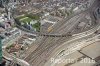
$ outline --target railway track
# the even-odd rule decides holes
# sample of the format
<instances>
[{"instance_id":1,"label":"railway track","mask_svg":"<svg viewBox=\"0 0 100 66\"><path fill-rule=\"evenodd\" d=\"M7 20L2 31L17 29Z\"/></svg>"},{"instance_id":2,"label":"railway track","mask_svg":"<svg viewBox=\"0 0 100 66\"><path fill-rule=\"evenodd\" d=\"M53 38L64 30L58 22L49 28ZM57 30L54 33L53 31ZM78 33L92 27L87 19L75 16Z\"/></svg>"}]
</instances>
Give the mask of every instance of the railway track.
<instances>
[{"instance_id":1,"label":"railway track","mask_svg":"<svg viewBox=\"0 0 100 66\"><path fill-rule=\"evenodd\" d=\"M45 37L42 39L46 39L40 43L37 49L29 54L26 53L26 55L27 55L24 59L28 62L33 66L43 66L45 63L51 56L52 50L53 52L55 48L59 46L66 41L70 40L68 39L72 37L73 36L68 36L68 34L67 33L63 35L61 34L54 34L54 31L55 32L58 32L60 28L61 31L60 27L57 31L55 30L57 29L54 29L55 31L54 30L53 33L51 31L52 34L43 34L39 32L33 32L22 27L18 25L16 26L22 30L27 31L25 32L29 32L35 35L41 36ZM81 12L80 14L87 12L87 11L90 12L90 9L94 6L93 4L90 8L85 11ZM66 19L65 22L64 21L61 25L64 25L67 21ZM75 16L77 15L72 16L71 18ZM78 12L77 16L79 14ZM68 20L70 20L69 18ZM60 24L58 25L60 26Z\"/></svg>"},{"instance_id":2,"label":"railway track","mask_svg":"<svg viewBox=\"0 0 100 66\"><path fill-rule=\"evenodd\" d=\"M66 37L71 35L69 34L55 34L60 30L62 30L60 29L62 28L58 29L60 25L61 26L63 25L73 17L81 14L81 13L85 13L93 8L94 5L91 5L90 7L83 11L73 14L66 18L61 22L59 22L55 25L58 25L53 27L53 31L51 31L51 32L47 34L39 32L35 32L34 30L34 32L23 27L22 27L19 25L17 23L18 19L17 21L15 20L15 23L18 28L24 31L31 33L35 35L41 36L54 37ZM98 2L96 1L95 0L93 4ZM14 17L12 18L16 19ZM97 3L97 5L98 5L98 4Z\"/></svg>"}]
</instances>

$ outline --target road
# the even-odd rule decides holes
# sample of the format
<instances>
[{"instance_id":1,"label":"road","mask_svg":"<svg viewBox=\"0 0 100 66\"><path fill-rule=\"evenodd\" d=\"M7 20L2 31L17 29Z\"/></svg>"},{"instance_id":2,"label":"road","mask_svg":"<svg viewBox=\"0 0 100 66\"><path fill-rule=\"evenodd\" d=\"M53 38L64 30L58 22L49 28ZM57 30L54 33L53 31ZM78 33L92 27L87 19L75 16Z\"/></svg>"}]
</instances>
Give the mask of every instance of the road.
<instances>
[{"instance_id":1,"label":"road","mask_svg":"<svg viewBox=\"0 0 100 66\"><path fill-rule=\"evenodd\" d=\"M96 0L97 1L91 0L93 2L94 2L93 5L90 6L88 9L85 10L86 10L78 13L73 14L67 18L66 18L64 20L62 20L62 22L59 22L57 24L52 27L53 30L50 33L40 33L40 32L35 32L35 31L28 30L18 25L15 21L16 24L18 28L20 28L22 30L29 32L35 35L39 35L39 36L50 36L50 37L66 37L67 35L66 34L60 34L58 33L61 29L64 33L67 33L63 31L62 29L64 29L64 27L66 27L67 21L69 24L73 22L69 22L78 17L81 13L86 13L87 12L88 13L88 11L90 11L91 10L91 12L89 12L90 13L95 9L96 6L98 6L98 4L95 3L98 3L98 1ZM94 15L90 16L91 18L94 18L92 17ZM95 8L94 5L95 5ZM62 26L62 25L64 25ZM73 21L74 22L74 21ZM65 24L66 23L66 24ZM65 25L65 26L64 26ZM67 25L68 26L68 25ZM67 28L66 29L67 29Z\"/></svg>"},{"instance_id":2,"label":"road","mask_svg":"<svg viewBox=\"0 0 100 66\"><path fill-rule=\"evenodd\" d=\"M92 34L86 37L83 37L84 38L76 39L77 40L71 41L71 42L67 42L67 43L65 43L61 46L57 48L56 49L55 51L53 51L52 56L51 58L58 59L58 58L63 59L68 56L69 54L71 54L77 51L77 50L79 50L84 47L92 44L93 42L100 41L100 39L97 38L100 36L100 35L96 35L94 34L95 35ZM56 63L51 63L51 59L46 63L45 66L58 66L58 65L56 65ZM64 50L64 51L63 50ZM62 51L63 51L63 52Z\"/></svg>"},{"instance_id":3,"label":"road","mask_svg":"<svg viewBox=\"0 0 100 66\"><path fill-rule=\"evenodd\" d=\"M22 66L30 66L30 64L25 61L21 59L17 58L16 57L11 55L4 50L3 51L3 57L15 63L17 63L21 65Z\"/></svg>"},{"instance_id":4,"label":"road","mask_svg":"<svg viewBox=\"0 0 100 66\"><path fill-rule=\"evenodd\" d=\"M30 66L30 64L29 64L25 61L21 59L15 57L9 54L5 49L7 46L12 44L21 37L28 32L22 31L21 30L21 35L12 40L3 46L2 45L3 53L3 57L8 60L15 64L16 63L20 64L22 66ZM10 44L9 45L9 43L10 43Z\"/></svg>"},{"instance_id":5,"label":"road","mask_svg":"<svg viewBox=\"0 0 100 66\"><path fill-rule=\"evenodd\" d=\"M70 41L67 42L71 42L75 40L82 38L82 37L85 37L85 34L83 33L83 35L82 34L78 36L77 34L75 37L72 38L72 39L69 39ZM49 53L51 51L52 54L52 51L54 51L55 47L57 47L58 45L55 46L54 48L54 45L52 47L48 49L48 47L45 46L44 48L46 48L45 50L47 50L47 51L45 51L45 53L44 54L46 54ZM61 40L61 38L60 39L58 39L56 37L57 40L56 43L58 43L57 41L61 40L63 42L63 39L66 39L64 38ZM42 58L48 58L48 56L49 54L48 54L47 57L43 57L44 55L41 56L41 60ZM88 36L90 34L91 35L91 32L89 31L89 33L88 32L86 36ZM27 56L31 58L33 58L31 56ZM30 61L33 61L33 59L30 60ZM40 53L43 53L44 51ZM36 55L35 57L38 56ZM50 40L50 38L48 38ZM43 49L41 48L41 50ZM49 50L49 49L51 49ZM37 57L37 58L39 58ZM26 59L26 60L28 60ZM40 59L38 61L40 60ZM95 30L95 29L94 29ZM93 31L93 30L92 31ZM60 44L60 43L59 44ZM65 44L66 44L66 43ZM61 45L60 45L61 46ZM49 52L48 52L49 51ZM33 55L33 54L32 54Z\"/></svg>"},{"instance_id":6,"label":"road","mask_svg":"<svg viewBox=\"0 0 100 66\"><path fill-rule=\"evenodd\" d=\"M51 55L52 53L55 49L56 48L60 46L62 46L62 44L69 41L70 40L72 41L71 42L74 40L71 40L73 38L76 40L77 39L83 38L81 37L86 35L83 33L80 34L78 35L79 34L75 35L74 35L71 37L48 37L46 36L41 39L41 42L37 42L36 44L39 44L39 47L34 51L31 50L32 52L31 53L26 53L26 55L25 60L31 64L33 66L44 66L44 64L53 56ZM53 29L55 30L50 33L60 33L62 35L63 34L67 34L68 33L67 30L69 31L73 29L78 22L79 21L80 21L82 17L83 17L88 13L92 12L92 10L96 10L95 9L98 5L99 1L98 3L98 0L96 0L92 6L92 7L85 11L79 14L74 16L75 17L71 17L68 21L66 19L65 22L59 23L60 24L55 26L57 27ZM91 34L95 32L95 30L92 31L92 32L88 33L88 31L86 36L90 35L90 33L92 33ZM98 29L99 27L98 26L99 24L93 28ZM89 14L92 16L94 15ZM83 16L80 18L78 17ZM29 51L27 52L30 52L30 50ZM77 21L76 19L77 17ZM38 32L37 34L39 34Z\"/></svg>"},{"instance_id":7,"label":"road","mask_svg":"<svg viewBox=\"0 0 100 66\"><path fill-rule=\"evenodd\" d=\"M39 45L39 47L36 50L31 53L29 55L27 54L28 56L24 59L29 62L32 66L43 66L48 61L48 59L50 59L52 56L51 55L52 52L54 51L55 48L57 48L58 46L61 46L64 42L67 42L68 40L71 40L71 37L57 37L55 38L55 37L44 37ZM87 32L88 35L87 36L89 35L89 33L93 34L95 32L96 29L99 29L97 28L91 32L89 32L89 33ZM61 30L64 30L64 28L62 28L62 29L58 28L58 30L62 31ZM94 4L94 7L95 5L98 5L97 3ZM84 36L86 34L82 33L83 34L82 36ZM89 10L89 13L93 9ZM81 34L79 34L79 36L81 36ZM76 36L78 36L78 34ZM77 20L76 21L77 22ZM82 38L80 37L80 38ZM97 6L96 6L97 7ZM74 21L73 22L74 22ZM99 22L98 22L99 23ZM56 30L55 31L56 31ZM66 31L67 31L67 30ZM73 37L74 38L74 37ZM49 65L48 65L49 66Z\"/></svg>"}]
</instances>

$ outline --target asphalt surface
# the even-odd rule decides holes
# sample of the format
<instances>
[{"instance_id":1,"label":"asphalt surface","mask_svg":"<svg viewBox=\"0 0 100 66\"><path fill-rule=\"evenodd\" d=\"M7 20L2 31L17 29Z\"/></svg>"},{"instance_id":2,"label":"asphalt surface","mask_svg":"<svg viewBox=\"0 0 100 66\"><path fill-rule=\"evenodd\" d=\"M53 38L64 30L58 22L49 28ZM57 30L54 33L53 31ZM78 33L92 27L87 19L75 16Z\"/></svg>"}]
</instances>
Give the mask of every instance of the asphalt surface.
<instances>
[{"instance_id":1,"label":"asphalt surface","mask_svg":"<svg viewBox=\"0 0 100 66\"><path fill-rule=\"evenodd\" d=\"M55 50L55 48L57 48L58 46L61 46L65 42L70 40L70 38L72 38L72 37L47 37L47 36L42 38L41 42L39 42L39 45L36 50L30 53L26 53L26 57L25 60L30 63L32 66L43 66L51 58L51 53ZM69 31L72 30L72 28L74 28L75 26L78 23L78 20L80 20L81 18L78 18L78 16L76 15L77 17L73 17L73 18L75 18L75 19L69 19L69 22L71 22L69 24L72 23L71 25L67 25L68 24L68 21L64 22L62 24L57 25L57 27L54 29L54 31L50 33L55 33L56 32L56 33L62 33L62 34L64 33L67 34L67 32L66 32L67 30ZM84 13L89 13L96 9L95 9L98 6L98 0L96 0L96 2L92 5L93 8L89 9L86 12L83 12L79 14L78 15L82 14L82 17L84 17ZM59 26L62 25L62 27ZM77 18L77 20L75 20ZM75 23L73 24L73 22ZM38 45L38 42L37 42ZM30 49L29 52L30 52ZM69 28L69 30L68 29ZM56 30L56 29L58 29ZM93 16L93 15L92 15ZM71 17L72 18L72 17ZM72 24L73 24L73 25ZM93 31L94 32L94 31ZM31 48L30 48L31 49ZM32 51L32 50L31 50Z\"/></svg>"}]
</instances>

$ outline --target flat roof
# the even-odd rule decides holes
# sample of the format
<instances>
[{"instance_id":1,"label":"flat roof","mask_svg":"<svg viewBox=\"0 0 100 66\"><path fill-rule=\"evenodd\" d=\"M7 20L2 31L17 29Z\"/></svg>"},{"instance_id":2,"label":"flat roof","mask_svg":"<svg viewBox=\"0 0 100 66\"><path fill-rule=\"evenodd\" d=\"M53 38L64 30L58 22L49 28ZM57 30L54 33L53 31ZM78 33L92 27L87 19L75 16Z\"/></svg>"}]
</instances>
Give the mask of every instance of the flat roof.
<instances>
[{"instance_id":1,"label":"flat roof","mask_svg":"<svg viewBox=\"0 0 100 66\"><path fill-rule=\"evenodd\" d=\"M100 42L96 42L92 44L84 48L83 48L81 52L94 59L99 56L100 56Z\"/></svg>"}]
</instances>

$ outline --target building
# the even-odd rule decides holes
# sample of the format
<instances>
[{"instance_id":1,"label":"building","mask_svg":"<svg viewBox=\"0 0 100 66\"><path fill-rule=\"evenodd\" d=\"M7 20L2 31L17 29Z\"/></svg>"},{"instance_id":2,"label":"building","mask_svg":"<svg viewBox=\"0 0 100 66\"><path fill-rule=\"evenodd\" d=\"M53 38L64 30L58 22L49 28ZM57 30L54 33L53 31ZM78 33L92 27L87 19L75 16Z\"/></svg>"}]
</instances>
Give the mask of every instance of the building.
<instances>
[{"instance_id":1,"label":"building","mask_svg":"<svg viewBox=\"0 0 100 66\"><path fill-rule=\"evenodd\" d=\"M0 64L2 60L2 38L0 36Z\"/></svg>"},{"instance_id":2,"label":"building","mask_svg":"<svg viewBox=\"0 0 100 66\"><path fill-rule=\"evenodd\" d=\"M11 40L12 42L14 38L15 40L15 38L20 36L21 35L21 31L19 29L15 28L11 29L8 33L8 30L5 34L4 36L3 34L4 38L2 41L3 47L6 43L7 45Z\"/></svg>"}]
</instances>

